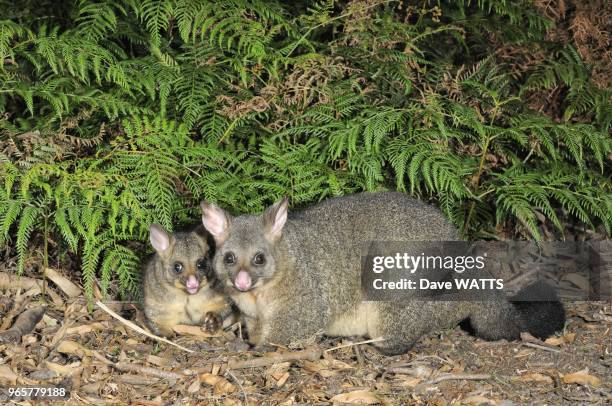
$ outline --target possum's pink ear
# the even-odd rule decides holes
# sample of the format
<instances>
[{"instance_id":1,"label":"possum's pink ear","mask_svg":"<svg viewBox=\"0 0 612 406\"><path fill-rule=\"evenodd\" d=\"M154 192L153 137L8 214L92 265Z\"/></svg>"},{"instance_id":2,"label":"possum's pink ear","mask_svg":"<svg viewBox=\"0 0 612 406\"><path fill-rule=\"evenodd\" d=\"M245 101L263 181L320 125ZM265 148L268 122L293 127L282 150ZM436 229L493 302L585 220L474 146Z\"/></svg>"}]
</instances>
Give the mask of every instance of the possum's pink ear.
<instances>
[{"instance_id":1,"label":"possum's pink ear","mask_svg":"<svg viewBox=\"0 0 612 406\"><path fill-rule=\"evenodd\" d=\"M285 197L268 208L263 215L263 219L265 228L266 238L272 241L276 241L281 236L283 228L287 219L288 204L289 202L288 197Z\"/></svg>"},{"instance_id":2,"label":"possum's pink ear","mask_svg":"<svg viewBox=\"0 0 612 406\"><path fill-rule=\"evenodd\" d=\"M202 211L202 221L205 228L211 233L214 238L216 243L220 245L222 243L227 239L229 228L229 217L226 212L214 204L202 201L200 206Z\"/></svg>"},{"instance_id":3,"label":"possum's pink ear","mask_svg":"<svg viewBox=\"0 0 612 406\"><path fill-rule=\"evenodd\" d=\"M166 231L160 226L156 224L151 224L149 229L150 231L150 240L151 244L156 251L160 254L164 253L170 246L170 237Z\"/></svg>"}]
</instances>

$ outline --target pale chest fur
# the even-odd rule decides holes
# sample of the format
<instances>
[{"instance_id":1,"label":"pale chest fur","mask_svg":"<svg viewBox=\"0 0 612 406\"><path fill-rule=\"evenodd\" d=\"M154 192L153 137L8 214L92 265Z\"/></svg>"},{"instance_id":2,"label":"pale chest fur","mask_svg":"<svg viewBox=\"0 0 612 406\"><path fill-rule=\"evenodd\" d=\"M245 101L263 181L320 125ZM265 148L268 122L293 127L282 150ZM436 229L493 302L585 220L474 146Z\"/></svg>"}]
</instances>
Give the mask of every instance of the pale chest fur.
<instances>
[{"instance_id":1,"label":"pale chest fur","mask_svg":"<svg viewBox=\"0 0 612 406\"><path fill-rule=\"evenodd\" d=\"M226 302L221 295L216 294L208 289L204 289L196 295L188 295L184 306L186 318L188 318L190 322L200 324L204 319L207 312L215 312L220 313L222 309L226 306Z\"/></svg>"},{"instance_id":2,"label":"pale chest fur","mask_svg":"<svg viewBox=\"0 0 612 406\"><path fill-rule=\"evenodd\" d=\"M244 316L261 321L267 320L272 313L273 315L276 305L271 294L273 291L273 287L267 287L265 288L243 293L239 293L232 295L232 298Z\"/></svg>"},{"instance_id":3,"label":"pale chest fur","mask_svg":"<svg viewBox=\"0 0 612 406\"><path fill-rule=\"evenodd\" d=\"M168 297L173 299L160 305L156 303L157 313L163 318L167 318L172 319L173 324L193 324L197 325L203 322L207 312L222 312L228 305L223 296L207 288L203 288L201 291L194 295L189 295L179 290L175 292L168 292ZM145 308L147 304L145 300Z\"/></svg>"}]
</instances>

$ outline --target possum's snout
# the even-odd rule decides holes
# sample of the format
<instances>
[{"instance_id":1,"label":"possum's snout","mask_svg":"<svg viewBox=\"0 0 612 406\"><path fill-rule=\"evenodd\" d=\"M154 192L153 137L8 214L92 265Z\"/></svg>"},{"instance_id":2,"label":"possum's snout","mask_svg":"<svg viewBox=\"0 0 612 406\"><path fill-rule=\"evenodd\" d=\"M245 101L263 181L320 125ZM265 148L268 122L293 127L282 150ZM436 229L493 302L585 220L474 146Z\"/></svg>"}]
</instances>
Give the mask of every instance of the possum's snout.
<instances>
[{"instance_id":1,"label":"possum's snout","mask_svg":"<svg viewBox=\"0 0 612 406\"><path fill-rule=\"evenodd\" d=\"M234 279L234 286L239 290L244 292L250 289L252 285L252 279L248 272L243 269L241 269L238 273Z\"/></svg>"},{"instance_id":2,"label":"possum's snout","mask_svg":"<svg viewBox=\"0 0 612 406\"><path fill-rule=\"evenodd\" d=\"M189 275L185 283L186 288L188 293L190 294L194 294L198 292L199 288L199 283L197 279L194 275Z\"/></svg>"}]
</instances>

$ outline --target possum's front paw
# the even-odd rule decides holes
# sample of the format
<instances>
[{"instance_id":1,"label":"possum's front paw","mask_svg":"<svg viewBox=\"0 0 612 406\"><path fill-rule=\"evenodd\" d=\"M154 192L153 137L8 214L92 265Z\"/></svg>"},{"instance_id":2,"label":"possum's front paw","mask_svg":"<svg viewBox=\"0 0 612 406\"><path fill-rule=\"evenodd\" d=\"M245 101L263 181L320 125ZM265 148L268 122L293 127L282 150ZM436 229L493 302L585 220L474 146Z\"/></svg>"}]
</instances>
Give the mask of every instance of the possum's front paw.
<instances>
[{"instance_id":1,"label":"possum's front paw","mask_svg":"<svg viewBox=\"0 0 612 406\"><path fill-rule=\"evenodd\" d=\"M204 331L208 333L214 333L218 331L222 326L223 321L221 317L217 313L211 312L207 312L205 315L203 326Z\"/></svg>"}]
</instances>

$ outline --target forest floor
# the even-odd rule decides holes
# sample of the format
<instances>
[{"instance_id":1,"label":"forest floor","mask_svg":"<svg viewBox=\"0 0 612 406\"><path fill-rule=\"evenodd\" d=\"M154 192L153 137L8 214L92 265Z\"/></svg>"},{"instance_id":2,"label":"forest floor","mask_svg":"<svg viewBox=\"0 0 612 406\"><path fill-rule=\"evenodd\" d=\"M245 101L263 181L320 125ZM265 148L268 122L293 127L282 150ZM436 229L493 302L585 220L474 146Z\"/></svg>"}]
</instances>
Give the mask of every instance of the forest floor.
<instances>
[{"instance_id":1,"label":"forest floor","mask_svg":"<svg viewBox=\"0 0 612 406\"><path fill-rule=\"evenodd\" d=\"M428 404L432 405L609 404L612 400L612 302L566 302L568 320L565 331L543 343L525 335L522 341L487 342L473 337L457 328L425 337L407 354L391 357L382 356L368 344L354 345L359 339L322 339L304 351L280 348L271 353L250 352L239 338L238 326L213 336L206 334L197 326L172 341L194 352L153 340L123 324L97 306L89 310L78 287L58 274L47 274L57 284L49 282L44 288L46 312L36 323L37 310L41 305L42 280L24 277L17 280L5 272L0 272L0 331L0 403L30 404L8 394L8 386L59 387L69 390L68 404L132 404L139 405L190 404L250 405L263 404ZM136 303L105 302L110 308L141 325L141 311ZM28 333L10 326L34 324ZM19 314L32 309L19 321ZM252 366L253 361L264 366Z\"/></svg>"}]
</instances>

